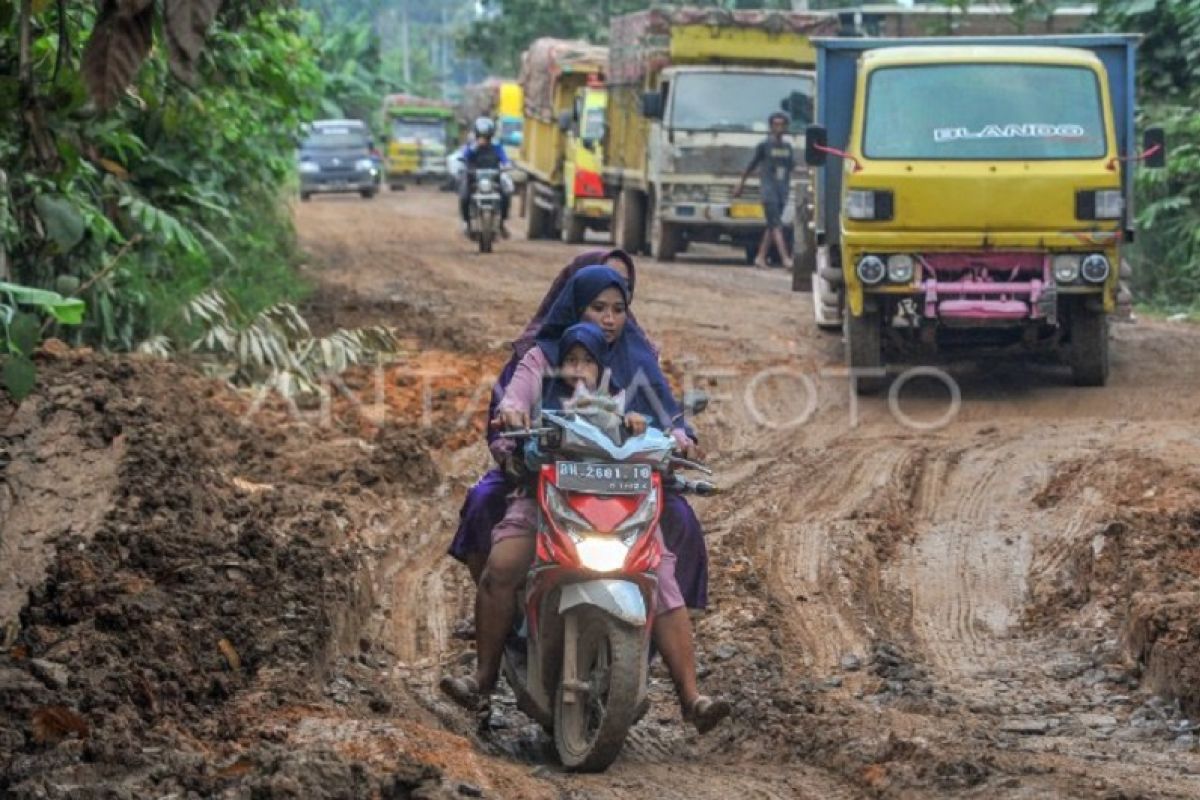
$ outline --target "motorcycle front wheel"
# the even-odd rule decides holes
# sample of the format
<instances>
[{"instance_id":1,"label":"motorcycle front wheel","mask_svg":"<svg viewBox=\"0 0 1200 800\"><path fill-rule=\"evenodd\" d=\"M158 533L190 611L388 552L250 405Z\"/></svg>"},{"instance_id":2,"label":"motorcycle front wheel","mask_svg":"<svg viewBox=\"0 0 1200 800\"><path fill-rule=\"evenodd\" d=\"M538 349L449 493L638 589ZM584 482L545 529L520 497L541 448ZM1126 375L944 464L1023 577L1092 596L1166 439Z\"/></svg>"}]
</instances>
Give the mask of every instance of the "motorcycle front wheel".
<instances>
[{"instance_id":1,"label":"motorcycle front wheel","mask_svg":"<svg viewBox=\"0 0 1200 800\"><path fill-rule=\"evenodd\" d=\"M623 624L596 609L586 608L578 611L578 636L575 643L578 680L587 687L569 692L560 684L556 692L554 736L557 752L563 765L569 769L584 772L603 771L615 760L621 749L628 731L635 721L644 661L643 631Z\"/></svg>"}]
</instances>

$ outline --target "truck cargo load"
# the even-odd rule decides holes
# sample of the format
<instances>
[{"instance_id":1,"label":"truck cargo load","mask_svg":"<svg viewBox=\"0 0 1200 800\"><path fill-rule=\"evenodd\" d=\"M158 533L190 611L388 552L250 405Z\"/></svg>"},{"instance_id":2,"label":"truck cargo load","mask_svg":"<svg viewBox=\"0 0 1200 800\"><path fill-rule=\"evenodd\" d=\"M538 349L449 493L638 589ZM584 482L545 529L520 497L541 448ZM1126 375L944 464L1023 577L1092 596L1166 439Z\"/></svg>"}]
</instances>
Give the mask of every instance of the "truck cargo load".
<instances>
[{"instance_id":1,"label":"truck cargo load","mask_svg":"<svg viewBox=\"0 0 1200 800\"><path fill-rule=\"evenodd\" d=\"M617 17L611 22L608 70L609 85L641 84L650 76L672 65L730 63L805 67L815 65L815 52L810 37L835 34L839 23L835 17L796 12L683 8L656 8Z\"/></svg>"},{"instance_id":2,"label":"truck cargo load","mask_svg":"<svg viewBox=\"0 0 1200 800\"><path fill-rule=\"evenodd\" d=\"M606 48L578 40L564 40L545 37L535 41L522 57L520 83L524 92L525 112L526 116L549 122L556 120L556 90L565 77L603 73L609 53Z\"/></svg>"}]
</instances>

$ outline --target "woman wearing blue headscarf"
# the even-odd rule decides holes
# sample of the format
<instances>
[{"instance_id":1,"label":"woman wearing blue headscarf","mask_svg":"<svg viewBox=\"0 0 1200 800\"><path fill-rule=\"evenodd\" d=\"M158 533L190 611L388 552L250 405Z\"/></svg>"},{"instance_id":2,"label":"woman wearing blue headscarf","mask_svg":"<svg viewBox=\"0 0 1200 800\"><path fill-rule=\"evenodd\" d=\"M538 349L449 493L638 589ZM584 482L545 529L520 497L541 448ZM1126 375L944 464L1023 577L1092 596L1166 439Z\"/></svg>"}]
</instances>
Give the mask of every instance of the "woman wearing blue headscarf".
<instances>
[{"instance_id":1,"label":"woman wearing blue headscarf","mask_svg":"<svg viewBox=\"0 0 1200 800\"><path fill-rule=\"evenodd\" d=\"M674 435L682 450L691 450L695 444L669 408L678 408L668 390L656 395L667 386L652 348L640 331L627 326L629 291L625 278L607 266L587 266L572 277L548 312L536 338L536 345L522 358L498 407L500 418L508 428L528 427L532 410L543 395L543 377L561 362L562 335L582 320L597 325L608 345L613 380L628 391L635 386L634 410L646 409L646 416ZM535 544L527 520L508 517L494 529L492 549L479 583L476 605L477 668L473 678L445 678L440 685L456 702L487 712L487 703L498 677L504 642L516 614L516 591L533 560ZM653 636L673 678L683 714L702 734L718 724L731 711L727 700L700 695L697 684L691 624L681 597L655 618ZM663 561L673 581L674 556ZM635 390L639 381L647 388Z\"/></svg>"},{"instance_id":2,"label":"woman wearing blue headscarf","mask_svg":"<svg viewBox=\"0 0 1200 800\"><path fill-rule=\"evenodd\" d=\"M448 550L450 555L468 566L473 579L478 582L492 544L492 531L505 515L512 486L502 469L496 467L487 472L467 491L459 515L459 523ZM667 492L660 521L666 545L678 558L677 579L687 606L693 609L707 608L708 561L702 526L686 497L678 492ZM562 269L543 298L536 312L512 346L513 355L497 378L487 418L496 420L498 406L521 360L537 343L537 337L555 305L565 296L565 288L578 273L590 266L601 264L610 265L627 280L629 299L633 297L636 278L635 264L628 254L620 250L597 250L583 253ZM641 352L651 352L653 371L645 374L654 377L653 395L664 398L664 403L648 404L645 390L650 381L638 381L634 387L628 407L638 411L655 411L645 406L660 406L665 417L677 418L677 406L657 362L657 349L643 331L632 311L628 309L624 331L642 343ZM495 445L497 431L488 430L488 445ZM623 359L619 366L622 373L634 372ZM647 417L657 418L657 414L645 413ZM684 423L690 438L696 439ZM622 360L629 352L621 352Z\"/></svg>"}]
</instances>

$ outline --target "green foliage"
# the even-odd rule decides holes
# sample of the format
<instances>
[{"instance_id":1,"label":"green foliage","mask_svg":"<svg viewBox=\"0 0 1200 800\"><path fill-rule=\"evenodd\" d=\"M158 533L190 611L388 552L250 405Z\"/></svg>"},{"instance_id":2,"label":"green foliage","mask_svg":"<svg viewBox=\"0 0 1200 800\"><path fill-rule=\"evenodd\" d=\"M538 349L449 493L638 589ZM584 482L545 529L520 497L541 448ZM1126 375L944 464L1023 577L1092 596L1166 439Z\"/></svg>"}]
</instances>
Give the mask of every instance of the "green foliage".
<instances>
[{"instance_id":1,"label":"green foliage","mask_svg":"<svg viewBox=\"0 0 1200 800\"><path fill-rule=\"evenodd\" d=\"M123 350L179 323L182 304L203 289L218 285L247 309L258 310L300 292L293 275L294 239L282 197L294 178L294 148L304 123L318 115L316 104L324 83L303 13L232 5L209 30L206 50L198 50L196 10L215 9L212 0L179 1L162 8L193 13L166 25L167 47L152 50L126 90L113 93L113 108L105 113L87 99L81 51L97 23L91 3L33 3L26 79L14 86L1 76L0 94L13 102L0 102L0 268L7 262L17 282L32 286L77 290L93 311L71 338ZM17 15L0 16L0 76L20 73ZM174 75L195 70L194 86L183 84ZM156 7L142 3L142 14Z\"/></svg>"},{"instance_id":2,"label":"green foliage","mask_svg":"<svg viewBox=\"0 0 1200 800\"><path fill-rule=\"evenodd\" d=\"M1200 118L1195 111L1200 105L1200 5L1192 0L1109 0L1101 5L1101 25L1109 30L1139 32L1145 35L1138 52L1142 127L1162 126L1167 133L1168 153L1166 170L1139 169L1137 182L1139 235L1132 253L1136 295L1166 310L1200 307Z\"/></svg>"},{"instance_id":3,"label":"green foliage","mask_svg":"<svg viewBox=\"0 0 1200 800\"><path fill-rule=\"evenodd\" d=\"M82 322L85 310L84 302L75 298L66 298L56 293L0 281L0 387L18 402L25 398L34 388L36 381L36 368L32 360L32 354L42 340L43 323L38 315L22 309L33 308L61 325L77 325Z\"/></svg>"},{"instance_id":4,"label":"green foliage","mask_svg":"<svg viewBox=\"0 0 1200 800\"><path fill-rule=\"evenodd\" d=\"M355 365L377 360L396 352L399 343L393 331L383 326L353 330L339 329L326 337L314 337L306 322L293 305L281 302L251 315L240 309L223 292L212 290L196 296L182 309L193 338L189 341L160 336L143 343L139 350L164 357L181 350L205 355L234 382L243 385L267 385L286 398L322 393L322 381Z\"/></svg>"}]
</instances>

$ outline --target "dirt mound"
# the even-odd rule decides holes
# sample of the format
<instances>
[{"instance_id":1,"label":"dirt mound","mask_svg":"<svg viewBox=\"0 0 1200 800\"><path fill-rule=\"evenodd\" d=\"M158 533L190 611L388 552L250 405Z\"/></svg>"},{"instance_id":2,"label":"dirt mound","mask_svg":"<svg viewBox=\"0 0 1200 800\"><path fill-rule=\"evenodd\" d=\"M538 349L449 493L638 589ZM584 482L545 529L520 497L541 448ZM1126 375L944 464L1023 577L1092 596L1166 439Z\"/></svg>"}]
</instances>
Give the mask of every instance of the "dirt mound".
<instances>
[{"instance_id":1,"label":"dirt mound","mask_svg":"<svg viewBox=\"0 0 1200 800\"><path fill-rule=\"evenodd\" d=\"M1026 616L1030 626L1082 630L1099 626L1106 635L1118 637L1125 658L1130 660L1144 687L1180 703L1184 715L1200 714L1200 474L1154 459L1119 454L1107 460L1070 461L1059 469L1036 499L1043 508L1088 490L1101 493L1111 508L1105 519L1058 560L1059 569L1039 575L1031 587L1032 604Z\"/></svg>"},{"instance_id":2,"label":"dirt mound","mask_svg":"<svg viewBox=\"0 0 1200 800\"><path fill-rule=\"evenodd\" d=\"M280 479L280 442L232 416L212 400L225 390L173 364L76 355L42 364L42 391L27 401L3 434L9 465L0 473L6 505L0 537L4 544L3 586L16 586L11 574L44 565L44 578L31 580L18 620L6 619L6 651L0 655L0 793L7 797L218 795L237 797L402 797L437 774L418 769L406 778L381 779L337 754L289 751L246 737L247 722L232 711L231 698L248 691L261 692L273 703L307 699L347 616L341 610L361 605L356 584L357 555L342 533L356 513L337 491L263 481ZM388 478L436 482L436 472L419 442L403 441L404 456L387 455L377 469ZM45 465L72 464L54 485L45 480ZM37 517L42 532L28 551L16 537L30 537ZM235 753L243 765L232 771L222 765ZM391 433L378 453L394 454ZM37 492L27 491L29 476L38 477Z\"/></svg>"}]
</instances>

